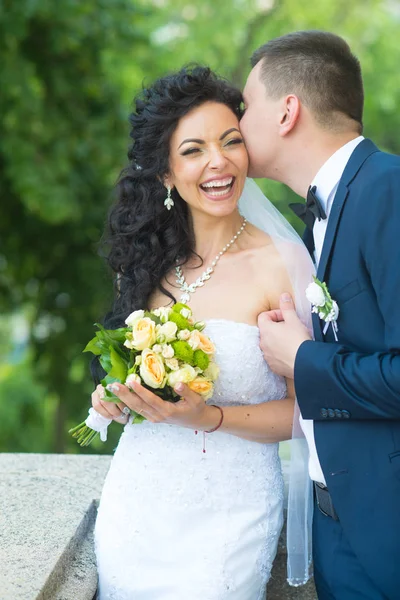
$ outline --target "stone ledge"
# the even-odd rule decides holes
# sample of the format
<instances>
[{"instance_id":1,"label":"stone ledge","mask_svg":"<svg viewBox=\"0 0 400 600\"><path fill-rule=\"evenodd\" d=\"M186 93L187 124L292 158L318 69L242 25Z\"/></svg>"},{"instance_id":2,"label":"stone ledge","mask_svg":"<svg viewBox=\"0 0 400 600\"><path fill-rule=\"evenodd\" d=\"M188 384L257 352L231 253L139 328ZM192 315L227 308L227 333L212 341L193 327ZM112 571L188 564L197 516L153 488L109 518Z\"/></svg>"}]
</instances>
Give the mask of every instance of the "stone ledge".
<instances>
[{"instance_id":1,"label":"stone ledge","mask_svg":"<svg viewBox=\"0 0 400 600\"><path fill-rule=\"evenodd\" d=\"M104 478L107 472L111 457L89 456L17 454L0 454L0 560L2 567L0 571L0 600L92 600L96 587L96 573L91 535L93 530L96 508L92 500L99 498ZM86 476L90 471L90 479L86 482Z\"/></svg>"}]
</instances>

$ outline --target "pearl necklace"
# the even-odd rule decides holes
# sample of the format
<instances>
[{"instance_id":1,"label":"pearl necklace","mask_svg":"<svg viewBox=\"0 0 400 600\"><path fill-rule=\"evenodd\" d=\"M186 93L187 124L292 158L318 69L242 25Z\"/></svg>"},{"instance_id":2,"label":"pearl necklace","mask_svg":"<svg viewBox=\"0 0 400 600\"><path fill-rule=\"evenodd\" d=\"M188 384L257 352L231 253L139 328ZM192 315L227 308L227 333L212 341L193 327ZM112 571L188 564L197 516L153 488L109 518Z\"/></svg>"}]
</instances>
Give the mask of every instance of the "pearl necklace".
<instances>
[{"instance_id":1,"label":"pearl necklace","mask_svg":"<svg viewBox=\"0 0 400 600\"><path fill-rule=\"evenodd\" d=\"M184 275L180 266L175 267L176 276L177 276L176 282L179 286L180 290L183 292L180 298L180 301L185 304L189 302L190 298L190 294L194 293L198 287L202 287L211 276L219 260L228 249L234 244L245 228L247 221L244 217L242 225L235 235L217 255L211 264L195 282L189 285L187 283Z\"/></svg>"}]
</instances>

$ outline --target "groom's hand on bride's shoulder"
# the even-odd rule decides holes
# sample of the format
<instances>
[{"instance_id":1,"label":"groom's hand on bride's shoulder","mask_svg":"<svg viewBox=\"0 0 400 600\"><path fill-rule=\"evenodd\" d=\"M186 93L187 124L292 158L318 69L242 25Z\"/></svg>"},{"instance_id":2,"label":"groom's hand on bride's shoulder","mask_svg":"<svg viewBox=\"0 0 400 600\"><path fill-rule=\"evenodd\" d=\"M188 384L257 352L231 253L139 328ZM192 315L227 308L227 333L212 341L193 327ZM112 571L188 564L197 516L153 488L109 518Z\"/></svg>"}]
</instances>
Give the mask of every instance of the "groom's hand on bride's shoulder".
<instances>
[{"instance_id":1,"label":"groom's hand on bride's shoulder","mask_svg":"<svg viewBox=\"0 0 400 600\"><path fill-rule=\"evenodd\" d=\"M311 339L310 334L297 315L292 297L287 292L281 295L279 308L261 313L258 318L258 324L260 331L260 347L266 361L272 370L280 375L293 379L294 377L294 365L296 356L298 349L303 342Z\"/></svg>"}]
</instances>

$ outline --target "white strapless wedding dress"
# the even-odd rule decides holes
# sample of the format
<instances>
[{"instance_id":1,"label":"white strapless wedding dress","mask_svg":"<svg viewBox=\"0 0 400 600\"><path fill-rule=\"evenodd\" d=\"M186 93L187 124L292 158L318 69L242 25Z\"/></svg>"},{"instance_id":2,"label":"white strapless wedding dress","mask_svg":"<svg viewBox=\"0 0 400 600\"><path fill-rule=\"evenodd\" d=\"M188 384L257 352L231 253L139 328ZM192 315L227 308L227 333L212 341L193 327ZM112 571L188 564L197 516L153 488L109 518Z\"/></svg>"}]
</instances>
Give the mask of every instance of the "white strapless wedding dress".
<instances>
[{"instance_id":1,"label":"white strapless wedding dress","mask_svg":"<svg viewBox=\"0 0 400 600\"><path fill-rule=\"evenodd\" d=\"M99 576L99 600L263 600L282 525L283 493L284 489L277 444L262 444L245 440L218 431L206 436L206 453L203 453L203 433L175 426L145 422L139 425L126 424L104 485L95 530L95 542ZM258 327L226 320L212 319L206 322L206 331L216 345L216 361L220 367L220 374L211 403L222 405L254 404L285 397L286 389L284 380L271 372L264 360L259 345Z\"/></svg>"}]
</instances>

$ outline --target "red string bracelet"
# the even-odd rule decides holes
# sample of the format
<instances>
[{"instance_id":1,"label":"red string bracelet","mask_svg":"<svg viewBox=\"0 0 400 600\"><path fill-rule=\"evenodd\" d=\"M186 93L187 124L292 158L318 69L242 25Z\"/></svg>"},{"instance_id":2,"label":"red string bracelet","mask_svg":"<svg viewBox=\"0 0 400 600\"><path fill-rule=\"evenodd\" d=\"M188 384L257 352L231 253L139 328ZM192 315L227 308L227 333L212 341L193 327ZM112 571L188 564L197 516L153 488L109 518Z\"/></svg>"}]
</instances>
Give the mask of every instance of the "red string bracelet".
<instances>
[{"instance_id":1,"label":"red string bracelet","mask_svg":"<svg viewBox=\"0 0 400 600\"><path fill-rule=\"evenodd\" d=\"M210 406L214 406L216 408L220 411L220 419L217 425L213 428L209 430L205 430L204 433L208 433L206 434L212 433L218 430L221 426L223 422L224 418L224 414L222 408L219 406L211 404Z\"/></svg>"}]
</instances>

